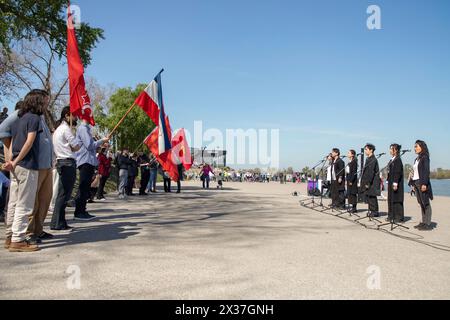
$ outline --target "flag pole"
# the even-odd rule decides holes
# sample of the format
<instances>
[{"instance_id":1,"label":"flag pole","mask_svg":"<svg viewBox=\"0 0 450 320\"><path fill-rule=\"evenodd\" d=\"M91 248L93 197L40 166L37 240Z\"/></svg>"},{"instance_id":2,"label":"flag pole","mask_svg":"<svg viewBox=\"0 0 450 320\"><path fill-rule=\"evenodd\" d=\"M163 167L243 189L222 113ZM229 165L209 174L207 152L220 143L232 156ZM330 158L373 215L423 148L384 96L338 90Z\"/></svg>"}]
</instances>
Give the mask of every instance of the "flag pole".
<instances>
[{"instance_id":1,"label":"flag pole","mask_svg":"<svg viewBox=\"0 0 450 320\"><path fill-rule=\"evenodd\" d=\"M133 104L128 110L122 118L116 125L110 133L109 132L108 138L110 139L115 132L118 128L123 122L128 115L134 108L136 106L136 102L133 103Z\"/></svg>"},{"instance_id":2,"label":"flag pole","mask_svg":"<svg viewBox=\"0 0 450 320\"><path fill-rule=\"evenodd\" d=\"M136 100L131 107L128 110L122 118L113 129L108 136L108 138L111 138L112 136L118 128L123 122L128 115L134 108L136 105ZM161 70L157 75L156 77L160 75L163 71L164 73L164 69L161 69Z\"/></svg>"}]
</instances>

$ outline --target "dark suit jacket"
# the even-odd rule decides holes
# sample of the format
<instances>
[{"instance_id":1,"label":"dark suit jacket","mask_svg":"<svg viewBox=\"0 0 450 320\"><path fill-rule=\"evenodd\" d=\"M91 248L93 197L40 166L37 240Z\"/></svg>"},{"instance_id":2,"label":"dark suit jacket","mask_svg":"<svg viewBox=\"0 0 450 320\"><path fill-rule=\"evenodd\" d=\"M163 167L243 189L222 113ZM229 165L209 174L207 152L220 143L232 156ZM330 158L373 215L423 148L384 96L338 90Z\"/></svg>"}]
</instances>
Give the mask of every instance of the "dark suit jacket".
<instances>
[{"instance_id":1,"label":"dark suit jacket","mask_svg":"<svg viewBox=\"0 0 450 320\"><path fill-rule=\"evenodd\" d=\"M394 160L389 163L388 170L388 185L389 201L396 202L404 202L404 171L402 159L400 157L396 157ZM393 186L394 182L398 184L398 190L396 191L393 190Z\"/></svg>"},{"instance_id":2,"label":"dark suit jacket","mask_svg":"<svg viewBox=\"0 0 450 320\"><path fill-rule=\"evenodd\" d=\"M419 163L418 169L420 178L419 181L421 186L425 184L428 188L428 189L427 193L431 200L433 200L433 193L430 178L430 159L428 156L424 155L418 157ZM412 186L414 185L413 181L410 181L410 185Z\"/></svg>"},{"instance_id":3,"label":"dark suit jacket","mask_svg":"<svg viewBox=\"0 0 450 320\"><path fill-rule=\"evenodd\" d=\"M358 191L358 186L357 182L358 176L357 170L358 172L358 164L356 159L354 160L348 164L350 170L346 177L347 185L347 190L349 194L357 195ZM351 183L352 185L349 184Z\"/></svg>"},{"instance_id":4,"label":"dark suit jacket","mask_svg":"<svg viewBox=\"0 0 450 320\"><path fill-rule=\"evenodd\" d=\"M367 158L365 167L364 167L361 180L361 192L369 196L377 196L381 195L381 182L379 174L379 166L377 158L374 156Z\"/></svg>"},{"instance_id":5,"label":"dark suit jacket","mask_svg":"<svg viewBox=\"0 0 450 320\"><path fill-rule=\"evenodd\" d=\"M338 185L338 189L341 190L345 190L345 165L344 161L340 158L336 160L336 161L333 165L333 170L334 172L336 177L336 181L338 181L340 177L342 180L343 181L339 184Z\"/></svg>"}]
</instances>

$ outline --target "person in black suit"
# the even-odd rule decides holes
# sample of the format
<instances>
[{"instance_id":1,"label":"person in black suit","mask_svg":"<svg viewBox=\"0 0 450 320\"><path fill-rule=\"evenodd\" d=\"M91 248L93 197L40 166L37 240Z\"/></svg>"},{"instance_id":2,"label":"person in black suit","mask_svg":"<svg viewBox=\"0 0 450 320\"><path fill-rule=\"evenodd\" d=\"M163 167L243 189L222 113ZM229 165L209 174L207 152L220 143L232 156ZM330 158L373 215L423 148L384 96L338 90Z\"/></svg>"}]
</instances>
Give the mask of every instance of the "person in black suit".
<instances>
[{"instance_id":1,"label":"person in black suit","mask_svg":"<svg viewBox=\"0 0 450 320\"><path fill-rule=\"evenodd\" d=\"M360 192L365 195L366 202L368 203L368 209L369 211L368 216L373 217L380 217L377 197L381 195L381 182L379 174L379 166L378 161L374 154L376 147L372 144L367 144L365 147L365 153L367 157L365 165L362 173L360 185Z\"/></svg>"},{"instance_id":2,"label":"person in black suit","mask_svg":"<svg viewBox=\"0 0 450 320\"><path fill-rule=\"evenodd\" d=\"M333 165L332 163L331 180L332 180L331 184L332 206L339 209L345 209L345 165L344 161L340 157L340 150L335 147L332 151Z\"/></svg>"},{"instance_id":3,"label":"person in black suit","mask_svg":"<svg viewBox=\"0 0 450 320\"><path fill-rule=\"evenodd\" d=\"M404 222L404 172L403 163L400 154L401 146L398 144L392 144L390 147L390 153L393 157L388 165L388 217L387 221L389 222L393 221L397 223Z\"/></svg>"},{"instance_id":4,"label":"person in black suit","mask_svg":"<svg viewBox=\"0 0 450 320\"><path fill-rule=\"evenodd\" d=\"M348 159L350 160L346 168L347 193L348 203L349 207L351 205L351 209L349 208L349 212L353 213L357 213L358 191L358 163L355 150L350 150L348 153Z\"/></svg>"},{"instance_id":5,"label":"person in black suit","mask_svg":"<svg viewBox=\"0 0 450 320\"><path fill-rule=\"evenodd\" d=\"M429 231L433 229L432 224L432 213L431 202L433 199L433 193L430 178L430 160L429 151L426 143L421 140L417 140L415 146L415 151L418 156L414 165L414 170L410 178L410 185L414 188L419 205L420 204L422 211L422 222L414 228L424 231Z\"/></svg>"}]
</instances>

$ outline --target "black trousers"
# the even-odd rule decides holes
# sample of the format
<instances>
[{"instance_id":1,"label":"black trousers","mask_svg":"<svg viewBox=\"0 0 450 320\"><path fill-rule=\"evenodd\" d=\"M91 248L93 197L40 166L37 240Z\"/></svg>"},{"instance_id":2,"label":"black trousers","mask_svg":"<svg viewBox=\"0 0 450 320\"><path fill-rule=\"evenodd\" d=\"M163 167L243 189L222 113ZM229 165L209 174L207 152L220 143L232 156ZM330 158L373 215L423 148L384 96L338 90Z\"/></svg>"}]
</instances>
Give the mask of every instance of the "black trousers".
<instances>
[{"instance_id":1,"label":"black trousers","mask_svg":"<svg viewBox=\"0 0 450 320\"><path fill-rule=\"evenodd\" d=\"M75 216L82 215L86 213L86 206L87 202L90 198L91 194L91 185L93 176L95 172L95 167L89 164L84 164L79 167L80 179L79 189L78 194L75 200L75 206L76 204L75 212Z\"/></svg>"},{"instance_id":2,"label":"black trousers","mask_svg":"<svg viewBox=\"0 0 450 320\"><path fill-rule=\"evenodd\" d=\"M180 178L177 182L177 192L180 193L181 191L181 180Z\"/></svg>"},{"instance_id":3,"label":"black trousers","mask_svg":"<svg viewBox=\"0 0 450 320\"><path fill-rule=\"evenodd\" d=\"M171 192L171 179L164 178L164 191L167 192Z\"/></svg>"},{"instance_id":4,"label":"black trousers","mask_svg":"<svg viewBox=\"0 0 450 320\"><path fill-rule=\"evenodd\" d=\"M348 204L353 206L351 207L354 209L356 209L358 201L358 197L357 194L353 194L349 193L348 196Z\"/></svg>"},{"instance_id":5,"label":"black trousers","mask_svg":"<svg viewBox=\"0 0 450 320\"><path fill-rule=\"evenodd\" d=\"M133 193L133 189L135 184L135 180L136 176L128 176L128 181L126 191L127 191L127 195L132 195Z\"/></svg>"},{"instance_id":6,"label":"black trousers","mask_svg":"<svg viewBox=\"0 0 450 320\"><path fill-rule=\"evenodd\" d=\"M141 195L145 194L146 189L148 185L150 178L150 170L146 169L142 169L141 172L141 178L139 194Z\"/></svg>"},{"instance_id":7,"label":"black trousers","mask_svg":"<svg viewBox=\"0 0 450 320\"><path fill-rule=\"evenodd\" d=\"M371 212L377 213L379 212L379 208L377 196L373 196L367 195L366 202L367 200L368 206L368 210Z\"/></svg>"},{"instance_id":8,"label":"black trousers","mask_svg":"<svg viewBox=\"0 0 450 320\"><path fill-rule=\"evenodd\" d=\"M52 217L51 224L51 229L64 229L67 225L65 215L65 211L67 204L71 197L74 186L76 179L76 164L75 160L69 160L58 160L56 167L59 177L58 189L58 193L56 198L54 210Z\"/></svg>"},{"instance_id":9,"label":"black trousers","mask_svg":"<svg viewBox=\"0 0 450 320\"><path fill-rule=\"evenodd\" d=\"M100 179L97 195L97 199L103 199L104 197L104 189L107 181L109 177L110 176L102 176Z\"/></svg>"},{"instance_id":10,"label":"black trousers","mask_svg":"<svg viewBox=\"0 0 450 320\"><path fill-rule=\"evenodd\" d=\"M331 189L332 205L339 208L345 207L345 190L340 190L340 186L338 182L339 181L332 181L331 185Z\"/></svg>"},{"instance_id":11,"label":"black trousers","mask_svg":"<svg viewBox=\"0 0 450 320\"><path fill-rule=\"evenodd\" d=\"M404 206L403 202L393 202L388 200L388 217L391 221L393 219L396 221L404 221Z\"/></svg>"},{"instance_id":12,"label":"black trousers","mask_svg":"<svg viewBox=\"0 0 450 320\"><path fill-rule=\"evenodd\" d=\"M422 192L421 190L421 186L419 182L415 182L415 185L414 185L416 193L417 200L421 208L422 212L422 223L428 226L432 225L432 211L430 195L428 191L426 192Z\"/></svg>"}]
</instances>

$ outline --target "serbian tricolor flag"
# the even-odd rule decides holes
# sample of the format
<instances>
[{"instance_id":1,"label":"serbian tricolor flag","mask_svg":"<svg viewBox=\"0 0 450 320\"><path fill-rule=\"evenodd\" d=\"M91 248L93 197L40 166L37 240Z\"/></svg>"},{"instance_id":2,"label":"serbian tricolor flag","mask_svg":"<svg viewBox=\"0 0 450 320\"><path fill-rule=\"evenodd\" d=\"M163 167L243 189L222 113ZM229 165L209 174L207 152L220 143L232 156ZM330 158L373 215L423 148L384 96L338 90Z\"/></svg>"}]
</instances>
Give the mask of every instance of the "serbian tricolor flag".
<instances>
[{"instance_id":1,"label":"serbian tricolor flag","mask_svg":"<svg viewBox=\"0 0 450 320\"><path fill-rule=\"evenodd\" d=\"M73 18L70 9L70 3L69 3L67 27L67 55L69 79L70 99L70 110L73 115L77 116L81 119L86 120L92 125L95 125L90 99L85 87L84 72L84 68L79 53L77 40L73 23Z\"/></svg>"},{"instance_id":2,"label":"serbian tricolor flag","mask_svg":"<svg viewBox=\"0 0 450 320\"><path fill-rule=\"evenodd\" d=\"M161 79L161 73L164 71L162 70L149 85L145 89L139 96L134 103L137 105L149 116L156 126L159 126L160 110L162 105L163 108L162 92Z\"/></svg>"}]
</instances>

